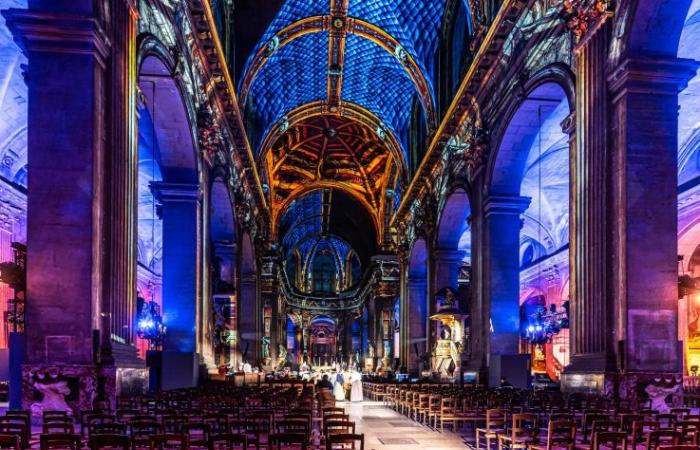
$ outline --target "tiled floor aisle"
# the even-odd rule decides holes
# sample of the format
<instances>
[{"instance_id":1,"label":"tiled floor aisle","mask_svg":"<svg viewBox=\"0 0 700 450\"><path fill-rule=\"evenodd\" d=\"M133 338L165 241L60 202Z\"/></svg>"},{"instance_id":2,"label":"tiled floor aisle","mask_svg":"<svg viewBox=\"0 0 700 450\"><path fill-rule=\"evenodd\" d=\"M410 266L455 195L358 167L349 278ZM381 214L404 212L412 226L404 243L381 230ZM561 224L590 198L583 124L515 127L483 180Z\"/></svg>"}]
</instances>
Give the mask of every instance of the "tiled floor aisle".
<instances>
[{"instance_id":1,"label":"tiled floor aisle","mask_svg":"<svg viewBox=\"0 0 700 450\"><path fill-rule=\"evenodd\" d=\"M350 420L356 422L357 432L365 434L365 449L385 450L440 449L462 449L469 448L458 435L449 431L439 432L419 424L399 414L393 410L384 406L379 402L372 402L367 401L360 403L347 403L343 404L350 415Z\"/></svg>"}]
</instances>

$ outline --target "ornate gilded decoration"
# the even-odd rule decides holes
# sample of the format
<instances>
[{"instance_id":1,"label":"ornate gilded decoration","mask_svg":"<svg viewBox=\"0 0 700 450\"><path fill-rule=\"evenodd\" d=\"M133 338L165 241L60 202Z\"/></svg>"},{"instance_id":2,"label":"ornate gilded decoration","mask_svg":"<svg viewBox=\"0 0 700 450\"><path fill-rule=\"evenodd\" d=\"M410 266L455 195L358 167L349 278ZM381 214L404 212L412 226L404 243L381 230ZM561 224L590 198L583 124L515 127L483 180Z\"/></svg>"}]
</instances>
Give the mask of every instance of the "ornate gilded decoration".
<instances>
[{"instance_id":1,"label":"ornate gilded decoration","mask_svg":"<svg viewBox=\"0 0 700 450\"><path fill-rule=\"evenodd\" d=\"M577 41L583 37L594 23L603 17L608 9L609 1L599 0L564 0L562 6L561 17L565 20L567 28L573 33Z\"/></svg>"}]
</instances>

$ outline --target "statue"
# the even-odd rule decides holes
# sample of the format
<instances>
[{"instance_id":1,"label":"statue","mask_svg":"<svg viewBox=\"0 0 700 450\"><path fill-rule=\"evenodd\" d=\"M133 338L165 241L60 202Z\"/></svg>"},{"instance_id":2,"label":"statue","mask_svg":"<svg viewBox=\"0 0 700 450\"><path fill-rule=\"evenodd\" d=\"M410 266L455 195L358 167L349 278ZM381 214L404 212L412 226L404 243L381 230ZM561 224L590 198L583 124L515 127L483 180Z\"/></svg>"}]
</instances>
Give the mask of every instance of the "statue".
<instances>
[{"instance_id":1,"label":"statue","mask_svg":"<svg viewBox=\"0 0 700 450\"><path fill-rule=\"evenodd\" d=\"M374 344L373 342L369 342L368 345L368 350L369 358L373 358L372 359L376 357Z\"/></svg>"},{"instance_id":2,"label":"statue","mask_svg":"<svg viewBox=\"0 0 700 450\"><path fill-rule=\"evenodd\" d=\"M447 340L448 340L451 338L450 331L448 327L444 327L441 334L442 339Z\"/></svg>"},{"instance_id":3,"label":"statue","mask_svg":"<svg viewBox=\"0 0 700 450\"><path fill-rule=\"evenodd\" d=\"M270 337L268 336L263 336L262 339L262 356L263 360L266 360L270 358Z\"/></svg>"},{"instance_id":4,"label":"statue","mask_svg":"<svg viewBox=\"0 0 700 450\"><path fill-rule=\"evenodd\" d=\"M286 347L281 344L279 344L279 349L278 354L277 365L278 367L282 367L286 364L287 360L287 357L288 353Z\"/></svg>"},{"instance_id":5,"label":"statue","mask_svg":"<svg viewBox=\"0 0 700 450\"><path fill-rule=\"evenodd\" d=\"M58 369L50 369L46 371L37 371L32 378L32 386L43 395L42 401L31 404L32 415L41 416L43 412L48 410L65 411L72 414L72 410L65 400L65 396L71 393L66 381L59 377Z\"/></svg>"},{"instance_id":6,"label":"statue","mask_svg":"<svg viewBox=\"0 0 700 450\"><path fill-rule=\"evenodd\" d=\"M661 413L670 413L671 407L667 404L666 399L669 395L675 394L680 388L682 384L677 384L671 387L650 383L645 389L651 403L651 408Z\"/></svg>"}]
</instances>

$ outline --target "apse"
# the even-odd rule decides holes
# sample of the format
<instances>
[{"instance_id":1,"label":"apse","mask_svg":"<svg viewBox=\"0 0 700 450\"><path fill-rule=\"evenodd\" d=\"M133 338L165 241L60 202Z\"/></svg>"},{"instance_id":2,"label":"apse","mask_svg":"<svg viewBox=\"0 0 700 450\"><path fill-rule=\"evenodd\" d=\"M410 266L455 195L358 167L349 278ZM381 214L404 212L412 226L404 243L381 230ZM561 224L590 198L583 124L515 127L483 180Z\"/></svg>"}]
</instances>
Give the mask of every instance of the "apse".
<instances>
[{"instance_id":1,"label":"apse","mask_svg":"<svg viewBox=\"0 0 700 450\"><path fill-rule=\"evenodd\" d=\"M368 266L370 256L374 254L376 247L376 236L372 233L363 233L358 230L372 230L374 225L368 211L351 196L339 190L326 190L313 191L293 201L284 212L280 220L279 234L282 244L282 249L285 254L286 274L299 291L323 294L336 293L354 288L361 279L363 270Z\"/></svg>"}]
</instances>

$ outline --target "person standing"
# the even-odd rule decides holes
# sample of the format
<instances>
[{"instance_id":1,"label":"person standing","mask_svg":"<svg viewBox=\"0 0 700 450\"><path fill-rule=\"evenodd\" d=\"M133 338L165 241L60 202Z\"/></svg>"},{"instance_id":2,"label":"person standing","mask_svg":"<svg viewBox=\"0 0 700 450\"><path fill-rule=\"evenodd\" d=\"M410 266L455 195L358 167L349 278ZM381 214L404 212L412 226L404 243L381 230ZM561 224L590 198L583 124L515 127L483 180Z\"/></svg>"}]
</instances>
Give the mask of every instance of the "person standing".
<instances>
[{"instance_id":1,"label":"person standing","mask_svg":"<svg viewBox=\"0 0 700 450\"><path fill-rule=\"evenodd\" d=\"M334 387L334 394L336 401L345 401L345 396L346 394L344 386L345 381L343 373L339 371L336 377Z\"/></svg>"},{"instance_id":2,"label":"person standing","mask_svg":"<svg viewBox=\"0 0 700 450\"><path fill-rule=\"evenodd\" d=\"M361 373L353 369L351 373L351 393L350 402L362 402L363 400L362 377Z\"/></svg>"}]
</instances>

